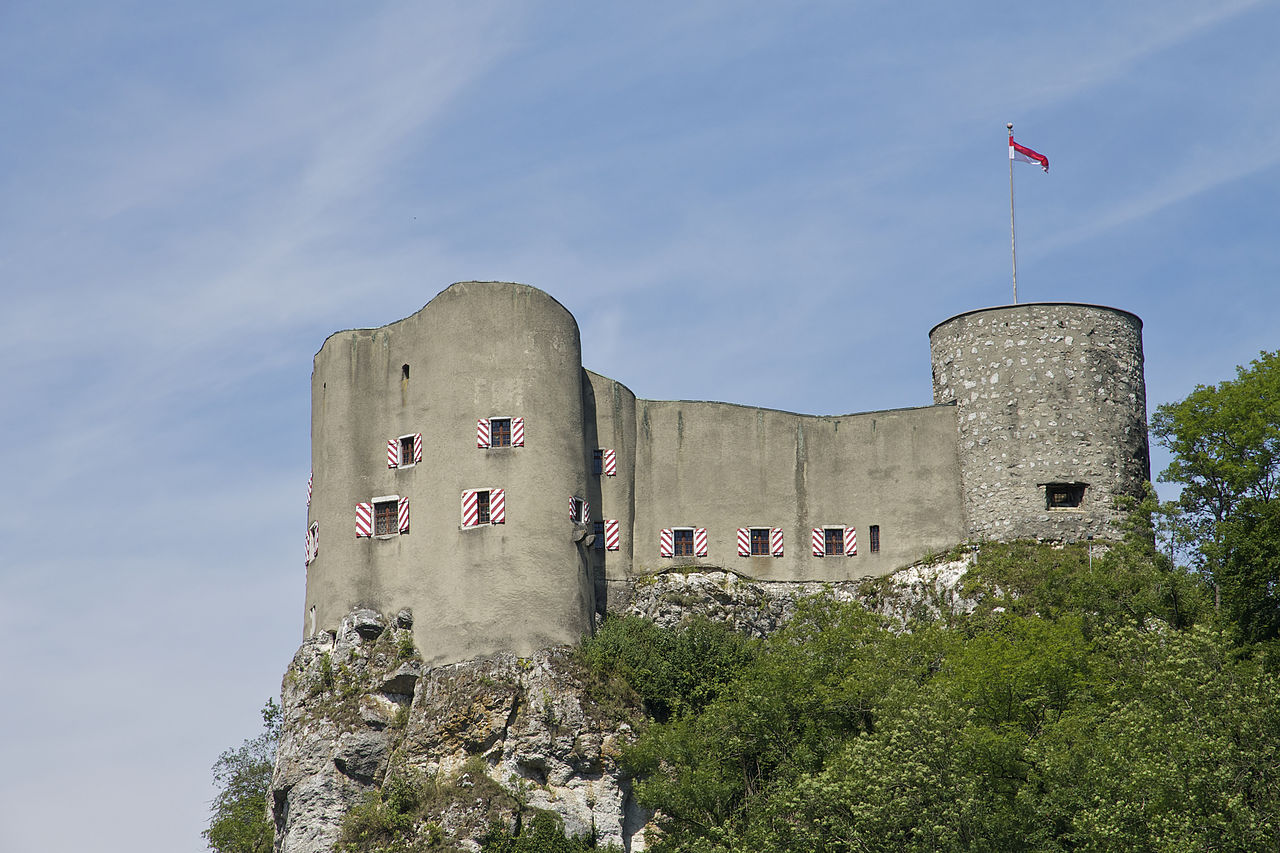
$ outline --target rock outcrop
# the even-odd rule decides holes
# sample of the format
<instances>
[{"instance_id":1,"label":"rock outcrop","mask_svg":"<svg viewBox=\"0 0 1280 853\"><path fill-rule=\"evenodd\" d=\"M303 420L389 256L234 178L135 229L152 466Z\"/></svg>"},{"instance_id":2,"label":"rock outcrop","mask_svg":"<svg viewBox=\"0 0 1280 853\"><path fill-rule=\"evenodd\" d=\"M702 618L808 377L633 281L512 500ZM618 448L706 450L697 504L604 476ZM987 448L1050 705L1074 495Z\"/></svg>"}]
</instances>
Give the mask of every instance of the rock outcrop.
<instances>
[{"instance_id":1,"label":"rock outcrop","mask_svg":"<svg viewBox=\"0 0 1280 853\"><path fill-rule=\"evenodd\" d=\"M643 851L650 817L635 802L620 762L622 750L646 719L634 700L593 682L567 647L554 647L525 658L503 655L427 669L413 645L412 615L405 610L390 618L369 609L349 613L336 633L322 633L305 641L290 665L282 690L283 730L272 784L277 853L327 853L339 842L344 816L396 780L406 780L427 794L411 830L431 850L479 850L479 839L493 822L509 828L534 810L555 812L569 835L589 835L627 851ZM963 597L960 584L970 563L966 553L952 559L910 567L887 577L837 583L755 582L724 571L672 572L640 579L609 603L615 612L645 617L664 627L676 627L699 615L751 635L764 636L783 626L806 596L823 595L843 601L856 601L900 623L919 615L971 610L976 603Z\"/></svg>"}]
</instances>

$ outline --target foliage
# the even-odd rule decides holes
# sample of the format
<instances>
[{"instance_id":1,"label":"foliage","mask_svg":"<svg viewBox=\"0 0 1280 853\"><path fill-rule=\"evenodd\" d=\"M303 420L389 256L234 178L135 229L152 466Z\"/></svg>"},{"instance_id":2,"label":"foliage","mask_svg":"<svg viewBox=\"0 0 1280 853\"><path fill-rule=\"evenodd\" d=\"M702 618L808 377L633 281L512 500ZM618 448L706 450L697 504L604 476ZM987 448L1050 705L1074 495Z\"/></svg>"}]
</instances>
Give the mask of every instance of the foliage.
<instances>
[{"instance_id":1,"label":"foliage","mask_svg":"<svg viewBox=\"0 0 1280 853\"><path fill-rule=\"evenodd\" d=\"M660 721L697 711L706 706L754 654L757 643L719 624L700 618L680 630L666 631L644 619L629 616L608 618L594 636L584 640L580 651L587 668L598 676L605 674L623 679L642 699L647 710Z\"/></svg>"},{"instance_id":2,"label":"foliage","mask_svg":"<svg viewBox=\"0 0 1280 853\"><path fill-rule=\"evenodd\" d=\"M894 630L859 607L822 600L805 601L788 626L718 673L717 686L704 703L647 728L625 757L640 803L657 810L662 834L651 849L659 853L730 851L1165 851L1280 848L1280 755L1280 684L1261 647L1243 656L1215 625L1200 581L1153 550L1153 499L1132 513L1127 539L1090 559L1087 549L1025 544L982 547L976 583L998 600L970 618L913 623L908 631ZM657 629L632 626L653 656L676 646ZM668 663L654 658L643 673L663 672ZM640 672L627 660L628 677Z\"/></svg>"},{"instance_id":3,"label":"foliage","mask_svg":"<svg viewBox=\"0 0 1280 853\"><path fill-rule=\"evenodd\" d=\"M585 853L596 850L618 850L613 845L608 848L598 848L595 838L574 838L566 835L558 818L554 814L539 811L535 813L531 820L519 830L513 833L496 824L481 838L481 853Z\"/></svg>"},{"instance_id":4,"label":"foliage","mask_svg":"<svg viewBox=\"0 0 1280 853\"><path fill-rule=\"evenodd\" d=\"M210 849L222 853L271 853L275 829L268 815L267 806L276 748L280 738L281 716L279 705L268 699L261 712L265 729L261 734L244 742L240 747L224 751L213 766L214 781L219 790L213 801L210 823L203 833Z\"/></svg>"},{"instance_id":5,"label":"foliage","mask_svg":"<svg viewBox=\"0 0 1280 853\"><path fill-rule=\"evenodd\" d=\"M1239 643L1280 641L1280 476L1280 351L1262 354L1247 367L1237 368L1237 377L1212 386L1199 386L1181 402L1160 406L1152 417L1152 433L1174 456L1160 479L1181 484L1173 537L1191 542L1198 564L1216 584L1223 610Z\"/></svg>"}]
</instances>

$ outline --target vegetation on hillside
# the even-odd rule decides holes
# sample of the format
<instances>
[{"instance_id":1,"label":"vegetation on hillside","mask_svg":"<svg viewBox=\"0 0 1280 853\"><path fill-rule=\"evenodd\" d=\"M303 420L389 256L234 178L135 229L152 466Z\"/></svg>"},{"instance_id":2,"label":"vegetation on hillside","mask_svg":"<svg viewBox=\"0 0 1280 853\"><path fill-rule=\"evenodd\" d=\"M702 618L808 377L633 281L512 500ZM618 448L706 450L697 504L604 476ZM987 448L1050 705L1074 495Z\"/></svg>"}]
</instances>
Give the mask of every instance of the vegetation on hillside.
<instances>
[{"instance_id":1,"label":"vegetation on hillside","mask_svg":"<svg viewBox=\"0 0 1280 853\"><path fill-rule=\"evenodd\" d=\"M272 700L268 700L261 711L264 729L260 734L221 754L213 767L214 781L219 790L213 801L210 822L203 834L210 849L219 853L272 853L274 826L268 817L267 806L274 761L281 730L281 708Z\"/></svg>"},{"instance_id":2,"label":"vegetation on hillside","mask_svg":"<svg viewBox=\"0 0 1280 853\"><path fill-rule=\"evenodd\" d=\"M764 640L751 640L704 620L670 631L636 618L611 618L580 650L601 694L638 694L652 718L625 756L639 802L656 811L661 834L648 848L656 853L766 853L788 851L1176 851L1280 849L1280 577L1280 353L1264 354L1231 380L1197 388L1185 400L1156 409L1151 431L1174 457L1161 479L1183 484L1179 500L1160 505L1152 493L1131 505L1122 542L1102 545L983 544L965 580L965 597L980 603L974 612L922 611L904 627L853 605L818 598L803 602L788 627ZM221 757L215 771L221 790L206 838L219 853L270 849L263 760L275 740L266 711L268 733ZM423 791L395 783L352 812L342 842L353 850L398 849L398 826L425 821ZM512 833L496 826L481 842L492 853L577 853L591 842L567 838L553 817L531 813Z\"/></svg>"}]
</instances>

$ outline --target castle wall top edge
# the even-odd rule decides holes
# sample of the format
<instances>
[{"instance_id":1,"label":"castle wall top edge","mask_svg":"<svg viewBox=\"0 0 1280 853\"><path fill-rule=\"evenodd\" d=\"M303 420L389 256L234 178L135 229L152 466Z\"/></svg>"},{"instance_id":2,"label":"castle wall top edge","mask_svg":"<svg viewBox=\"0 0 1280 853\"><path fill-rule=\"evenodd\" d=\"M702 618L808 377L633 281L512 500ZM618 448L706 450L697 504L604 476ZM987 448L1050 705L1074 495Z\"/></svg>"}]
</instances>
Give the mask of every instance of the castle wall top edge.
<instances>
[{"instance_id":1,"label":"castle wall top edge","mask_svg":"<svg viewBox=\"0 0 1280 853\"><path fill-rule=\"evenodd\" d=\"M320 352L333 338L354 332L372 332L391 327L417 316L427 309L442 296L455 288L471 285L499 286L531 292L560 308L577 327L576 318L566 307L550 294L535 286L517 282L468 280L455 282L441 290L417 311L389 323L371 327L355 327L337 330L327 336L316 354Z\"/></svg>"},{"instance_id":2,"label":"castle wall top edge","mask_svg":"<svg viewBox=\"0 0 1280 853\"><path fill-rule=\"evenodd\" d=\"M955 320L970 315L1007 310L1015 310L1033 307L1065 307L1094 309L1127 315L1137 322L1138 328L1142 329L1143 321L1137 314L1128 310L1099 304L1076 302L1052 301L1042 301L1000 305L968 310L952 316L936 324L929 331L930 339L937 329Z\"/></svg>"}]
</instances>

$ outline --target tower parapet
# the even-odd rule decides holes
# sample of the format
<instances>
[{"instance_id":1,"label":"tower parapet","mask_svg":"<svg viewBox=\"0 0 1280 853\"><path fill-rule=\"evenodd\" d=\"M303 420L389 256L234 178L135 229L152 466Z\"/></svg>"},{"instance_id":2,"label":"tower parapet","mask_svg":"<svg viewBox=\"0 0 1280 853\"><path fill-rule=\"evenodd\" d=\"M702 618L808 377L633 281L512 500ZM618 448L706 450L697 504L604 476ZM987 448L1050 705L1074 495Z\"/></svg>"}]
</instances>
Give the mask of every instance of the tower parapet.
<instances>
[{"instance_id":1,"label":"tower parapet","mask_svg":"<svg viewBox=\"0 0 1280 853\"><path fill-rule=\"evenodd\" d=\"M969 537L1001 540L1036 538L1075 541L1091 537L1117 538L1115 497L1139 495L1149 474L1141 320L1130 312L1103 306L1072 303L1030 303L970 311L941 322L930 331L934 402L957 404L958 449L966 526Z\"/></svg>"}]
</instances>

